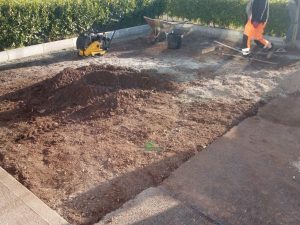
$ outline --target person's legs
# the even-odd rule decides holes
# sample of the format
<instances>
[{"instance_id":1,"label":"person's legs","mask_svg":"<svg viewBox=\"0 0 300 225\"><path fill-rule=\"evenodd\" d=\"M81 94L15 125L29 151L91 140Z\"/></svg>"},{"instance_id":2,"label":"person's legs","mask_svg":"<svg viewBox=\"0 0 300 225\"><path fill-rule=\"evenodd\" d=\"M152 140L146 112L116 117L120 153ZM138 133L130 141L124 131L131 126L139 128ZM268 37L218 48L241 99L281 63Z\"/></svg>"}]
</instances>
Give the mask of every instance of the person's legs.
<instances>
[{"instance_id":1,"label":"person's legs","mask_svg":"<svg viewBox=\"0 0 300 225\"><path fill-rule=\"evenodd\" d=\"M251 40L245 33L243 36L242 49L243 56L244 54L245 56L250 54L251 44Z\"/></svg>"},{"instance_id":2,"label":"person's legs","mask_svg":"<svg viewBox=\"0 0 300 225\"><path fill-rule=\"evenodd\" d=\"M242 46L243 50L245 48L251 48L251 41L249 37L245 34L243 36Z\"/></svg>"},{"instance_id":3,"label":"person's legs","mask_svg":"<svg viewBox=\"0 0 300 225\"><path fill-rule=\"evenodd\" d=\"M258 24L260 25L255 29L255 40L257 41L255 41L258 45L258 46L262 47L266 49L272 49L272 47L273 47L271 42L265 39L264 36L263 36L266 25L266 23L262 24Z\"/></svg>"},{"instance_id":4,"label":"person's legs","mask_svg":"<svg viewBox=\"0 0 300 225\"><path fill-rule=\"evenodd\" d=\"M262 46L263 48L270 49L271 49L273 45L272 44L271 42L267 40L263 37L261 37L261 38L256 41L260 44L258 45Z\"/></svg>"},{"instance_id":5,"label":"person's legs","mask_svg":"<svg viewBox=\"0 0 300 225\"><path fill-rule=\"evenodd\" d=\"M256 40L254 41L256 45L260 48L264 48L266 46L260 42L261 41Z\"/></svg>"},{"instance_id":6,"label":"person's legs","mask_svg":"<svg viewBox=\"0 0 300 225\"><path fill-rule=\"evenodd\" d=\"M249 19L247 23L246 23L244 32L243 37L242 50L242 54L245 56L249 55L250 53L251 46L252 34L253 29L252 28L251 22Z\"/></svg>"}]
</instances>

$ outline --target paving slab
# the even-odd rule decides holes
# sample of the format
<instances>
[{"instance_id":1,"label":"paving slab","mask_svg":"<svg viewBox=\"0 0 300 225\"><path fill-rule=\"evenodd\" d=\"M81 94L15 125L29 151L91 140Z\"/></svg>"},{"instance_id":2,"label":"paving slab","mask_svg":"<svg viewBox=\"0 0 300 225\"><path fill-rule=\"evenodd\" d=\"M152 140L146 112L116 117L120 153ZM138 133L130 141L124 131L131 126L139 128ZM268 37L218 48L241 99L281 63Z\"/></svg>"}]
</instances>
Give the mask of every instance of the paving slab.
<instances>
[{"instance_id":1,"label":"paving slab","mask_svg":"<svg viewBox=\"0 0 300 225\"><path fill-rule=\"evenodd\" d=\"M10 175L4 170L0 166L0 224L7 225L67 225L68 223L54 211L51 209L31 192L18 182Z\"/></svg>"},{"instance_id":2,"label":"paving slab","mask_svg":"<svg viewBox=\"0 0 300 225\"><path fill-rule=\"evenodd\" d=\"M143 192L139 195L133 200L125 204L121 209L114 212L108 215L100 222L96 225L104 225L106 224L113 225L119 224L130 225L184 225L182 224L191 225L215 225L208 220L196 211L191 208L186 206L181 202L173 198L167 193L161 189L157 188L150 188Z\"/></svg>"},{"instance_id":3,"label":"paving slab","mask_svg":"<svg viewBox=\"0 0 300 225\"><path fill-rule=\"evenodd\" d=\"M164 182L163 187L172 192L178 199L195 207L219 224L229 224L234 225L247 224L251 225L255 224L274 225L280 224L289 225L300 224L300 175L298 166L300 162L300 95L277 99L261 109L258 115L243 122L214 143L205 151L199 154L181 167L168 179Z\"/></svg>"}]
</instances>

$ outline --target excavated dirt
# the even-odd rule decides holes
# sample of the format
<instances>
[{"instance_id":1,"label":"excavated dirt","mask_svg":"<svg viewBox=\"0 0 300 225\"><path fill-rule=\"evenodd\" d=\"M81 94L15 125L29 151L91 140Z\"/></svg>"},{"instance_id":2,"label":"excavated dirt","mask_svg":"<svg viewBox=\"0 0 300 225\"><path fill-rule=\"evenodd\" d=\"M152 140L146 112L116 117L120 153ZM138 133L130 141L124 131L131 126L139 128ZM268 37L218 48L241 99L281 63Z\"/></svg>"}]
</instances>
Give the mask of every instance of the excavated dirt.
<instances>
[{"instance_id":1,"label":"excavated dirt","mask_svg":"<svg viewBox=\"0 0 300 225\"><path fill-rule=\"evenodd\" d=\"M55 76L30 86L9 93L5 92L0 98L0 165L8 171L72 224L92 224L109 212L116 209L146 188L159 184L174 170L197 152L203 150L210 143L244 118L255 113L257 106L250 101L238 100L229 103L209 101L181 101L179 96L190 83L175 83L168 75L144 73L132 69L109 66L87 66L77 69L67 68Z\"/></svg>"}]
</instances>

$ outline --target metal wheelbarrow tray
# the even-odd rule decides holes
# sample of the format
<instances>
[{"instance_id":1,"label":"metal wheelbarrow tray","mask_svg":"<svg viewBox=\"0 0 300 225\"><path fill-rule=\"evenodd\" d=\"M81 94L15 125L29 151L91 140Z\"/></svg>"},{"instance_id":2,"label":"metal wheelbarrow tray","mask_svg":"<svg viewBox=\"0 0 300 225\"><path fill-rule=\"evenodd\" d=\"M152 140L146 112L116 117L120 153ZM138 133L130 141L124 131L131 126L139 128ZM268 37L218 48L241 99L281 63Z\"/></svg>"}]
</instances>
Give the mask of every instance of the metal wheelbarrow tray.
<instances>
[{"instance_id":1,"label":"metal wheelbarrow tray","mask_svg":"<svg viewBox=\"0 0 300 225\"><path fill-rule=\"evenodd\" d=\"M182 25L183 25L187 22L172 22L158 19L154 19L144 16L144 18L149 26L151 27L152 31L152 41L154 42L161 41L165 40L167 35L172 32L176 32L176 34L181 35L183 35L185 32L183 28L182 30Z\"/></svg>"}]
</instances>

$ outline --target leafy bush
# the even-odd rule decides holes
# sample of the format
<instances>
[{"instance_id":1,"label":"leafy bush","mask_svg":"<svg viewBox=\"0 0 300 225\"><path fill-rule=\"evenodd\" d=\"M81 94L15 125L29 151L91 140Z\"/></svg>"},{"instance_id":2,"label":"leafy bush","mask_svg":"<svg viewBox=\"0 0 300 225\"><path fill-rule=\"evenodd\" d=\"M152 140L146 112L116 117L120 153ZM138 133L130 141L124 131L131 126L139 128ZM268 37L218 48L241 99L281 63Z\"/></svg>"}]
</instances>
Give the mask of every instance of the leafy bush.
<instances>
[{"instance_id":1,"label":"leafy bush","mask_svg":"<svg viewBox=\"0 0 300 225\"><path fill-rule=\"evenodd\" d=\"M222 27L227 28L241 28L246 18L245 11L247 0L53 0L49 1L39 0L0 0L0 51L4 49L30 45L72 37L92 27L99 31L109 30L143 24L144 23L143 16L155 17L166 13L172 16L184 18L195 21L205 25ZM271 4L270 17L267 32L272 35L283 36L287 28L289 21L286 6L287 0L271 0ZM125 19L120 23L111 21L110 19L121 16Z\"/></svg>"},{"instance_id":2,"label":"leafy bush","mask_svg":"<svg viewBox=\"0 0 300 225\"><path fill-rule=\"evenodd\" d=\"M45 42L58 40L74 36L93 27L98 30L119 27L119 28L137 25L144 23L142 16L146 15L152 17L160 15L164 12L166 0L53 0L49 1L37 0L0 0L0 50L36 44ZM121 16L125 18L121 23L110 21L111 17L117 16Z\"/></svg>"},{"instance_id":3,"label":"leafy bush","mask_svg":"<svg viewBox=\"0 0 300 225\"><path fill-rule=\"evenodd\" d=\"M207 25L217 26L227 28L242 28L247 17L246 16L245 8L248 1L246 0L168 0L168 7L167 12L170 16L184 18L195 21L199 22L200 24ZM270 0L270 16L267 29L268 33L273 35L282 36L285 34L289 21L288 13L286 7L287 0Z\"/></svg>"}]
</instances>

